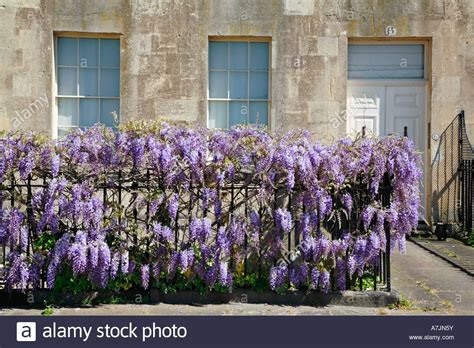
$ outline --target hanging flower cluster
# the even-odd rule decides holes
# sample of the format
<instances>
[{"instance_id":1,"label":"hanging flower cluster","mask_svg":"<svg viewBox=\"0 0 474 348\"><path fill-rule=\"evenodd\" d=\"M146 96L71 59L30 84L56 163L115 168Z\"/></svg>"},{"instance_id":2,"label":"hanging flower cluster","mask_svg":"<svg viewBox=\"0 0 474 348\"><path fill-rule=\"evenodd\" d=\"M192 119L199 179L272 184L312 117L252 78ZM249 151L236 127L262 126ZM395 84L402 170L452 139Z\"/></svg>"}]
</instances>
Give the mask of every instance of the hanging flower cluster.
<instances>
[{"instance_id":1,"label":"hanging flower cluster","mask_svg":"<svg viewBox=\"0 0 474 348\"><path fill-rule=\"evenodd\" d=\"M145 289L178 279L204 282L210 289L218 285L230 289L235 278L245 271L268 279L271 290L287 287L327 290L334 288L344 290L348 279L361 276L378 262L380 252L385 250L389 235L391 248L398 244L403 252L405 237L416 226L419 202L420 158L411 140L399 137L343 139L329 146L314 141L302 130L281 135L250 127L239 127L226 131L197 128L161 123L152 127L130 127L117 132L98 126L85 130L77 130L58 140L46 140L36 133L11 133L0 139L0 243L8 248L6 282L8 289L36 288L43 282L50 288L54 288L59 273L69 270L77 278L84 278L94 286L104 288L113 281L133 279ZM390 200L383 202L387 180L391 185ZM288 247L296 253L287 261Z\"/></svg>"}]
</instances>

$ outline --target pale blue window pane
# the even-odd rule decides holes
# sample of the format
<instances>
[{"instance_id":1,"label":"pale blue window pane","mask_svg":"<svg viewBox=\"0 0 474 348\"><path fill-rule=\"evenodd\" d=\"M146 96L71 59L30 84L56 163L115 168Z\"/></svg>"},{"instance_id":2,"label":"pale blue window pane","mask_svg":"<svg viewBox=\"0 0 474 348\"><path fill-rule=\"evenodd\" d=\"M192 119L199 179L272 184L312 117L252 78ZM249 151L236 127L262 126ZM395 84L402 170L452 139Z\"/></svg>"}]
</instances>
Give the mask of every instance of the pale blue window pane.
<instances>
[{"instance_id":1,"label":"pale blue window pane","mask_svg":"<svg viewBox=\"0 0 474 348\"><path fill-rule=\"evenodd\" d=\"M71 128L61 127L62 128L58 128L58 136L61 137L65 136L66 135L70 132Z\"/></svg>"},{"instance_id":2,"label":"pale blue window pane","mask_svg":"<svg viewBox=\"0 0 474 348\"><path fill-rule=\"evenodd\" d=\"M259 124L268 125L268 102L250 102L249 118L249 122L250 124L254 124L258 123Z\"/></svg>"},{"instance_id":3,"label":"pale blue window pane","mask_svg":"<svg viewBox=\"0 0 474 348\"><path fill-rule=\"evenodd\" d=\"M80 67L79 72L79 95L84 96L98 96L98 68L89 68L85 69Z\"/></svg>"},{"instance_id":4,"label":"pale blue window pane","mask_svg":"<svg viewBox=\"0 0 474 348\"><path fill-rule=\"evenodd\" d=\"M348 50L348 78L365 78L369 79L384 78L424 78L424 46L420 44L395 44L373 45L365 45L351 44Z\"/></svg>"},{"instance_id":5,"label":"pale blue window pane","mask_svg":"<svg viewBox=\"0 0 474 348\"><path fill-rule=\"evenodd\" d=\"M100 95L108 97L119 97L120 93L120 73L119 69L100 69Z\"/></svg>"},{"instance_id":6,"label":"pale blue window pane","mask_svg":"<svg viewBox=\"0 0 474 348\"><path fill-rule=\"evenodd\" d=\"M59 126L78 126L78 106L77 104L78 100L74 98L58 98L58 122Z\"/></svg>"},{"instance_id":7,"label":"pale blue window pane","mask_svg":"<svg viewBox=\"0 0 474 348\"><path fill-rule=\"evenodd\" d=\"M227 128L227 102L223 101L209 101L209 128Z\"/></svg>"},{"instance_id":8,"label":"pale blue window pane","mask_svg":"<svg viewBox=\"0 0 474 348\"><path fill-rule=\"evenodd\" d=\"M269 43L262 43L250 42L250 69L257 70L268 70L269 64Z\"/></svg>"},{"instance_id":9,"label":"pale blue window pane","mask_svg":"<svg viewBox=\"0 0 474 348\"><path fill-rule=\"evenodd\" d=\"M103 67L116 67L116 68L120 67L120 41L115 39L100 39L100 66Z\"/></svg>"},{"instance_id":10,"label":"pale blue window pane","mask_svg":"<svg viewBox=\"0 0 474 348\"><path fill-rule=\"evenodd\" d=\"M58 67L58 95L77 95L77 68L66 68Z\"/></svg>"},{"instance_id":11,"label":"pale blue window pane","mask_svg":"<svg viewBox=\"0 0 474 348\"><path fill-rule=\"evenodd\" d=\"M227 82L228 74L227 72L221 72L211 71L209 75L209 96L212 98L228 98L228 86Z\"/></svg>"},{"instance_id":12,"label":"pale blue window pane","mask_svg":"<svg viewBox=\"0 0 474 348\"><path fill-rule=\"evenodd\" d=\"M81 68L90 67L98 67L98 47L99 49L98 39L79 39L79 64Z\"/></svg>"},{"instance_id":13,"label":"pale blue window pane","mask_svg":"<svg viewBox=\"0 0 474 348\"><path fill-rule=\"evenodd\" d=\"M246 101L240 102L231 101L229 107L229 128L235 125L242 124L246 124L247 122L248 110L247 102Z\"/></svg>"},{"instance_id":14,"label":"pale blue window pane","mask_svg":"<svg viewBox=\"0 0 474 348\"><path fill-rule=\"evenodd\" d=\"M230 42L230 69L238 69L236 70L248 69L248 42Z\"/></svg>"},{"instance_id":15,"label":"pale blue window pane","mask_svg":"<svg viewBox=\"0 0 474 348\"><path fill-rule=\"evenodd\" d=\"M120 118L120 101L117 99L100 99L100 122L108 127L115 127L118 125Z\"/></svg>"},{"instance_id":16,"label":"pale blue window pane","mask_svg":"<svg viewBox=\"0 0 474 348\"><path fill-rule=\"evenodd\" d=\"M230 72L230 99L244 99L248 98L248 72Z\"/></svg>"},{"instance_id":17,"label":"pale blue window pane","mask_svg":"<svg viewBox=\"0 0 474 348\"><path fill-rule=\"evenodd\" d=\"M99 122L99 118L98 111L99 104L98 99L92 99L86 98L88 99L80 99L80 127L90 127Z\"/></svg>"},{"instance_id":18,"label":"pale blue window pane","mask_svg":"<svg viewBox=\"0 0 474 348\"><path fill-rule=\"evenodd\" d=\"M250 99L268 99L268 72L260 72L250 71Z\"/></svg>"},{"instance_id":19,"label":"pale blue window pane","mask_svg":"<svg viewBox=\"0 0 474 348\"><path fill-rule=\"evenodd\" d=\"M228 69L228 42L214 42L210 41L209 44L209 69Z\"/></svg>"},{"instance_id":20,"label":"pale blue window pane","mask_svg":"<svg viewBox=\"0 0 474 348\"><path fill-rule=\"evenodd\" d=\"M57 49L57 53L58 65L68 65L72 66L77 65L77 39L73 38L64 38L60 37L57 42L58 45Z\"/></svg>"}]
</instances>

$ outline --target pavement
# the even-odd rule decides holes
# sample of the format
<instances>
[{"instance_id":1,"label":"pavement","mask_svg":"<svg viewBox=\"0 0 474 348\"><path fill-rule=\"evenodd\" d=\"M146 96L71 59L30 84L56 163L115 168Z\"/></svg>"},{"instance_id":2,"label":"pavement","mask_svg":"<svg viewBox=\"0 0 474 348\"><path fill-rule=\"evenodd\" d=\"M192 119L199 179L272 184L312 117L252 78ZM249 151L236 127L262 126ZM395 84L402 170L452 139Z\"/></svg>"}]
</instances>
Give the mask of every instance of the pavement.
<instances>
[{"instance_id":1,"label":"pavement","mask_svg":"<svg viewBox=\"0 0 474 348\"><path fill-rule=\"evenodd\" d=\"M362 316L385 315L443 315L443 313L438 311L425 311L417 309L407 309L401 310L384 308L343 306L331 305L322 307L302 306L288 306L261 304L236 303L209 305L183 305L165 304L161 303L156 305L138 304L102 305L89 308L56 308L52 309L52 315L69 315L73 316L88 315L116 315L139 316L202 316L215 315L232 316L236 315L253 316L265 316L269 315L280 316ZM0 315L31 316L41 315L42 310L36 309L12 309L8 308L0 310Z\"/></svg>"},{"instance_id":2,"label":"pavement","mask_svg":"<svg viewBox=\"0 0 474 348\"><path fill-rule=\"evenodd\" d=\"M400 255L396 250L392 256L392 283L394 288L405 298L410 302L412 308L427 311L433 311L445 314L464 315L474 315L474 277L470 276L464 272L453 266L441 258L411 242L407 242L407 250L405 255ZM471 254L474 252L474 248L469 248L472 249Z\"/></svg>"},{"instance_id":3,"label":"pavement","mask_svg":"<svg viewBox=\"0 0 474 348\"><path fill-rule=\"evenodd\" d=\"M299 306L256 304L237 302L225 304L192 305L156 304L152 305L144 304L111 304L77 308L49 308L47 312L54 315L151 315L274 315L296 316L301 315L333 315L337 316L350 315L372 316L373 315L474 315L474 278L454 267L449 263L426 250L411 242L407 242L407 251L405 255L400 255L396 250L392 257L392 286L404 299L398 307L359 307L338 305L318 306ZM43 314L41 309L17 308L0 308L0 315L34 316Z\"/></svg>"},{"instance_id":4,"label":"pavement","mask_svg":"<svg viewBox=\"0 0 474 348\"><path fill-rule=\"evenodd\" d=\"M434 235L429 237L420 237L412 238L411 241L451 264L456 267L473 276L474 276L474 248L466 245L457 239L448 238L444 241L439 241Z\"/></svg>"}]
</instances>

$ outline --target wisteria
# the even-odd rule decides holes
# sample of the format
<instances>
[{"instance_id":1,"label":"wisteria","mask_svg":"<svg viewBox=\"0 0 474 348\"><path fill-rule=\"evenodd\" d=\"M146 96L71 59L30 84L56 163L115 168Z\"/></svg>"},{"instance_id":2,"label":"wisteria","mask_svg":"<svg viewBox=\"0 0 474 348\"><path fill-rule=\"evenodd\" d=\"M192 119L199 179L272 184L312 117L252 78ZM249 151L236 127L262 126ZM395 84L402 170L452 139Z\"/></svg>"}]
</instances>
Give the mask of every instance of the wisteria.
<instances>
[{"instance_id":1,"label":"wisteria","mask_svg":"<svg viewBox=\"0 0 474 348\"><path fill-rule=\"evenodd\" d=\"M57 140L49 140L34 132L12 133L0 138L0 244L7 249L6 287L14 291L43 286L54 288L59 277L70 274L96 288L137 286L145 289L178 282L204 284L209 290L217 286L231 289L242 278L249 275L265 280L272 291L288 288L322 291L345 290L355 278L374 268L387 245L405 252L405 238L418 223L420 156L409 138L393 136L378 138L345 138L329 145L313 141L308 133L296 130L285 134L271 133L259 127L236 127L226 131L158 123L146 127L129 125L118 132L97 126L84 130L78 129ZM383 202L381 196L389 183L391 191L389 202ZM23 185L31 189L12 191L11 186ZM297 250L292 258L285 257L289 248Z\"/></svg>"}]
</instances>

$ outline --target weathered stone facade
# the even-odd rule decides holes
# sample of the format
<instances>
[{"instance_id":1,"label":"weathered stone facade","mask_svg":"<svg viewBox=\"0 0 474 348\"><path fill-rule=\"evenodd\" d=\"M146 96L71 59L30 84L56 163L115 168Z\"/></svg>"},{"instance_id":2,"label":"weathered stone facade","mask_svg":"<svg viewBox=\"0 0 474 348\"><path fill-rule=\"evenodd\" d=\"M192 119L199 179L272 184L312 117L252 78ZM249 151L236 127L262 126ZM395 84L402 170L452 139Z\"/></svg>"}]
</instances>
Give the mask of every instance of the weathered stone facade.
<instances>
[{"instance_id":1,"label":"weathered stone facade","mask_svg":"<svg viewBox=\"0 0 474 348\"><path fill-rule=\"evenodd\" d=\"M396 38L424 38L430 41L430 74L427 117L433 133L441 133L461 108L465 110L468 131L474 139L474 1L470 0L109 0L0 0L0 129L26 128L51 132L55 125L54 32L116 33L121 39L121 121L139 118L153 119L159 117L205 124L207 115L208 58L207 53L209 36L271 36L271 128L285 130L295 127L307 128L317 138L327 141L343 136L346 131L345 125L335 128L334 121L346 110L348 40L355 38L386 38L385 29L389 24L397 28ZM432 140L431 153L436 151L436 142Z\"/></svg>"}]
</instances>

